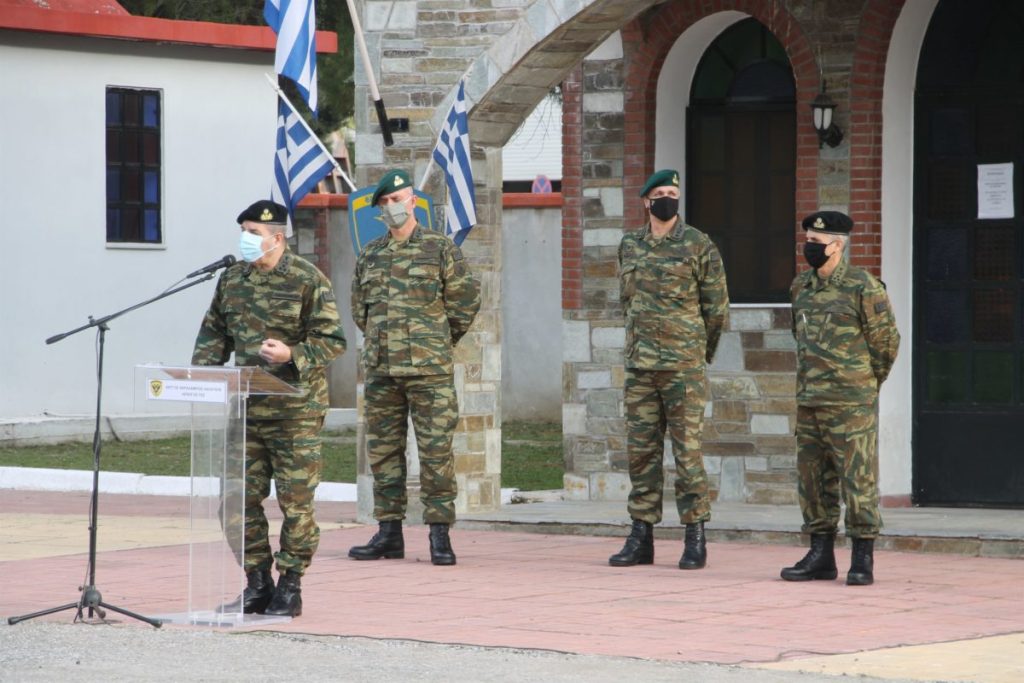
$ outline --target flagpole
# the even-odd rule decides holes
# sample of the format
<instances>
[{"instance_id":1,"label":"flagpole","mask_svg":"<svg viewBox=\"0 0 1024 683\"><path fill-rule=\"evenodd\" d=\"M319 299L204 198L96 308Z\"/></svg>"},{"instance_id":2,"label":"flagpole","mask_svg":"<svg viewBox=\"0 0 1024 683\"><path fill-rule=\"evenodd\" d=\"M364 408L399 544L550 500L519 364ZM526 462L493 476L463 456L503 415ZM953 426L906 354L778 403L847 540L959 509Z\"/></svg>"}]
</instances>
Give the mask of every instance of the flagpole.
<instances>
[{"instance_id":1,"label":"flagpole","mask_svg":"<svg viewBox=\"0 0 1024 683\"><path fill-rule=\"evenodd\" d=\"M432 149L427 166L419 184L416 189L422 192L427 182L431 171L436 164L434 157L434 150L436 150L437 144L436 140L434 146ZM453 102L452 107L456 106ZM463 81L460 78L460 83Z\"/></svg>"},{"instance_id":2,"label":"flagpole","mask_svg":"<svg viewBox=\"0 0 1024 683\"><path fill-rule=\"evenodd\" d=\"M425 170L424 174L421 179L421 180L416 189L421 192L423 191L429 177L431 171L436 163L433 157L433 152L431 152L428 165Z\"/></svg>"},{"instance_id":3,"label":"flagpole","mask_svg":"<svg viewBox=\"0 0 1024 683\"><path fill-rule=\"evenodd\" d=\"M353 193L357 190L356 186L346 174L334 156L326 147L320 139L309 126L302 115L299 113L286 95L280 88L274 79L270 75L265 73L265 76L271 86L277 93L279 97L283 100L296 116L299 121L331 161L335 168L350 187Z\"/></svg>"},{"instance_id":4,"label":"flagpole","mask_svg":"<svg viewBox=\"0 0 1024 683\"><path fill-rule=\"evenodd\" d=\"M390 125L382 98L379 93L368 51L366 45L354 0L346 0L354 31L354 38L359 50L378 117L385 146L390 146L394 144Z\"/></svg>"}]
</instances>

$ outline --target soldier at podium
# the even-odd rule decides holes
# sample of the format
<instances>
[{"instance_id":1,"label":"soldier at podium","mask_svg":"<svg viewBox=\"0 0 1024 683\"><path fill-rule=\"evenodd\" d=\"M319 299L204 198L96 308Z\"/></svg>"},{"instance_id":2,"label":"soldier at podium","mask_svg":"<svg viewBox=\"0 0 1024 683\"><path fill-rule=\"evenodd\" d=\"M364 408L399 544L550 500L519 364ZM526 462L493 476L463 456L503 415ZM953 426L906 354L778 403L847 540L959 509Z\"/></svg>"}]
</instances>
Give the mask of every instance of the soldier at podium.
<instances>
[{"instance_id":1,"label":"soldier at podium","mask_svg":"<svg viewBox=\"0 0 1024 683\"><path fill-rule=\"evenodd\" d=\"M229 267L220 278L196 340L192 361L193 365L223 365L234 352L236 366L258 366L293 386L306 390L303 396L252 396L247 407L244 563L248 587L228 610L297 617L302 612L301 579L319 544L319 529L314 518L314 493L321 477L321 431L328 406L327 365L347 348L331 283L314 265L290 251L287 244L287 208L265 199L252 204L239 215L241 262ZM284 517L277 554L272 553L263 502L269 496L272 478L276 485L278 503ZM275 587L270 569L275 562L280 576Z\"/></svg>"}]
</instances>

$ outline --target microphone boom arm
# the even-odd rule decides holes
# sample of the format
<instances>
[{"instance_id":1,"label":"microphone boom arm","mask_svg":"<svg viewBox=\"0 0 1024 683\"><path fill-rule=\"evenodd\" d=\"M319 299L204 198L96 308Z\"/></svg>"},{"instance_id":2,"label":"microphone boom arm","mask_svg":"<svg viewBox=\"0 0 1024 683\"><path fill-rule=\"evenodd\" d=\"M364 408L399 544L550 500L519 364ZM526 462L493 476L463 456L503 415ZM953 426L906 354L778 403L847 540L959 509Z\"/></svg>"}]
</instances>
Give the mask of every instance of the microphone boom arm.
<instances>
[{"instance_id":1,"label":"microphone boom arm","mask_svg":"<svg viewBox=\"0 0 1024 683\"><path fill-rule=\"evenodd\" d=\"M204 277L194 280L175 288L167 290L156 296L111 314L95 319L91 315L87 324L71 330L50 337L44 342L49 345L89 328L105 326L110 321L125 314L176 293L207 281L214 277L214 272L209 272Z\"/></svg>"}]
</instances>

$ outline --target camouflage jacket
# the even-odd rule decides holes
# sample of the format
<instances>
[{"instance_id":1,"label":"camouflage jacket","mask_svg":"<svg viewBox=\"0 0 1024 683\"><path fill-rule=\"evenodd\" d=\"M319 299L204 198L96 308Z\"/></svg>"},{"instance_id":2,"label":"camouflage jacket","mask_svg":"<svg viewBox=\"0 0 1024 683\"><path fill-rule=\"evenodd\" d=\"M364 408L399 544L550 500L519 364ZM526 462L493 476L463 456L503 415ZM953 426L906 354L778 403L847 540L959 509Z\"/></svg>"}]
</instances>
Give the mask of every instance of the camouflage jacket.
<instances>
[{"instance_id":1,"label":"camouflage jacket","mask_svg":"<svg viewBox=\"0 0 1024 683\"><path fill-rule=\"evenodd\" d=\"M867 271L851 265L844 259L825 281L811 268L796 277L791 287L793 330L797 345L798 372L797 377L797 404L809 406L840 405L869 405L876 400L879 387L888 375L897 355L900 337L886 292L882 283Z\"/></svg>"},{"instance_id":2,"label":"camouflage jacket","mask_svg":"<svg viewBox=\"0 0 1024 683\"><path fill-rule=\"evenodd\" d=\"M253 396L249 398L247 416L251 419L288 419L323 416L329 407L326 368L330 361L344 351L346 343L330 281L310 262L286 250L277 266L269 272L262 272L247 263L234 264L221 275L211 304L198 333L192 357L194 365L220 365L226 363L233 351L236 366L258 366L293 386L307 391L303 396ZM277 339L291 347L292 361L281 364L268 364L258 356L262 342L269 338Z\"/></svg>"},{"instance_id":3,"label":"camouflage jacket","mask_svg":"<svg viewBox=\"0 0 1024 683\"><path fill-rule=\"evenodd\" d=\"M620 273L620 294L625 316L625 364L627 368L654 370L702 370L713 358L723 329L727 321L729 302L724 268L717 248L707 235L679 219L676 226L660 241L653 238L649 222L638 232L625 234L621 241L618 254Z\"/></svg>"},{"instance_id":4,"label":"camouflage jacket","mask_svg":"<svg viewBox=\"0 0 1024 683\"><path fill-rule=\"evenodd\" d=\"M362 358L366 375L409 376L453 374L453 348L468 330L480 306L479 292L460 249L447 237L418 225L406 241L394 240L389 233L367 244L358 259L352 283L351 308L355 322L364 335Z\"/></svg>"}]
</instances>

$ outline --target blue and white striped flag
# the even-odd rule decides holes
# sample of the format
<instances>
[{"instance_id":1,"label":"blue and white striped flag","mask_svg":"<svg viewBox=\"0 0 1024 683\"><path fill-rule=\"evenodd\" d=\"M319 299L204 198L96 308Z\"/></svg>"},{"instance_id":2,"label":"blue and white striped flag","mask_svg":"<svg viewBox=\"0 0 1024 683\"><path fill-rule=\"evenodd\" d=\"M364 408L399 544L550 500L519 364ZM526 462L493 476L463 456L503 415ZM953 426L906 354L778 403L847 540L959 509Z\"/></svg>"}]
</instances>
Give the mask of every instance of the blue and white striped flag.
<instances>
[{"instance_id":1,"label":"blue and white striped flag","mask_svg":"<svg viewBox=\"0 0 1024 683\"><path fill-rule=\"evenodd\" d=\"M279 96L278 101L278 124L276 150L274 161L274 180L271 191L271 199L287 207L289 214L287 237L292 235L291 219L300 200L322 179L331 172L334 163L304 124L297 113Z\"/></svg>"},{"instance_id":2,"label":"blue and white striped flag","mask_svg":"<svg viewBox=\"0 0 1024 683\"><path fill-rule=\"evenodd\" d=\"M443 126L433 153L433 160L445 171L448 196L446 208L446 227L445 232L457 245L461 245L470 230L476 223L475 196L470 158L470 143L468 133L468 120L465 101L464 82L460 82L459 92Z\"/></svg>"},{"instance_id":3,"label":"blue and white striped flag","mask_svg":"<svg viewBox=\"0 0 1024 683\"><path fill-rule=\"evenodd\" d=\"M315 26L315 9L314 0L265 0L264 19L277 36L275 59L275 72L289 78L296 83L300 92L315 115L317 108L317 92Z\"/></svg>"}]
</instances>

